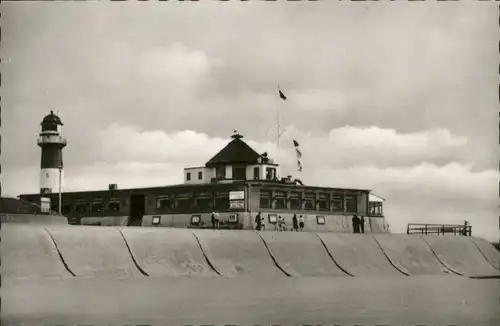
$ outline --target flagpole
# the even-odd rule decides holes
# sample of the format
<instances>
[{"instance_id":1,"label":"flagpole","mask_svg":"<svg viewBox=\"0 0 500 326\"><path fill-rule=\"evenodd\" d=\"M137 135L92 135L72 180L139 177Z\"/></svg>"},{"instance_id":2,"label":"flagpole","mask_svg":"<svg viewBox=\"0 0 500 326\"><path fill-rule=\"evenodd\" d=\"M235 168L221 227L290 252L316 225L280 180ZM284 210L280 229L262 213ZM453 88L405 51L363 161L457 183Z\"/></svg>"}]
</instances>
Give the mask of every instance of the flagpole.
<instances>
[{"instance_id":1,"label":"flagpole","mask_svg":"<svg viewBox=\"0 0 500 326\"><path fill-rule=\"evenodd\" d=\"M277 109L277 156L278 156L280 144L280 107L278 104ZM278 91L280 91L280 88L278 84Z\"/></svg>"}]
</instances>

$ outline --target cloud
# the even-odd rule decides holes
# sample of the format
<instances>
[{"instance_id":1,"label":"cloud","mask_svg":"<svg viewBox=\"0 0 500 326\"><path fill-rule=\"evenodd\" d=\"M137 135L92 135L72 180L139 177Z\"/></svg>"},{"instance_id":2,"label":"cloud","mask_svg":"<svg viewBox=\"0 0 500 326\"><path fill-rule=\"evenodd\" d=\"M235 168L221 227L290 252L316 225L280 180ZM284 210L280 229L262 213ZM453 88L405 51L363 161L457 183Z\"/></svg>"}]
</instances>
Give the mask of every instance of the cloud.
<instances>
[{"instance_id":1,"label":"cloud","mask_svg":"<svg viewBox=\"0 0 500 326\"><path fill-rule=\"evenodd\" d=\"M343 127L322 135L309 135L300 139L305 161L302 178L306 184L338 187L370 189L386 198L386 215L394 232L404 232L407 223L413 222L438 223L459 223L470 220L476 233L491 239L499 236L496 229L497 185L498 173L493 170L473 171L471 165L454 162L438 165L425 162L424 158L432 158L440 152L452 151L466 144L467 139L444 130L426 131L410 134L399 134L393 130L371 127L365 128ZM228 139L218 138L188 130L167 133L157 130L144 130L138 127L113 124L98 134L99 154L94 158L96 163L80 166L65 166L66 190L82 190L107 189L108 184L117 183L120 188L156 186L182 183L184 167L202 165L227 144ZM3 183L6 193L37 191L38 186L37 170L34 165L31 169L11 169ZM282 165L282 174L292 173L297 176L293 149L280 148L278 160ZM268 151L274 158L277 151L274 143L257 142L244 139L259 152ZM31 182L15 183L18 178L26 181L29 176ZM387 166L391 161L400 165ZM389 160L380 160L385 156Z\"/></svg>"}]
</instances>

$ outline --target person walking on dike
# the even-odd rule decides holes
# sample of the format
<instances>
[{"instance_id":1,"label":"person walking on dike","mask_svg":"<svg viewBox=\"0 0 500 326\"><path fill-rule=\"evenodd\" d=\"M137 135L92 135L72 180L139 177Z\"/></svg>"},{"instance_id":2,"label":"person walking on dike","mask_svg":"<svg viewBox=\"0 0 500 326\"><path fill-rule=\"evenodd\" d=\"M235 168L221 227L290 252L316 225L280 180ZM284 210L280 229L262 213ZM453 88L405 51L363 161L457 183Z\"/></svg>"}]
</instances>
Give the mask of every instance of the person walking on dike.
<instances>
[{"instance_id":1,"label":"person walking on dike","mask_svg":"<svg viewBox=\"0 0 500 326\"><path fill-rule=\"evenodd\" d=\"M215 230L216 226L215 219L215 212L212 212L211 216L212 228L213 229Z\"/></svg>"},{"instance_id":2,"label":"person walking on dike","mask_svg":"<svg viewBox=\"0 0 500 326\"><path fill-rule=\"evenodd\" d=\"M261 218L261 214L259 211L255 218L256 228L256 230L260 231L261 230L262 222Z\"/></svg>"},{"instance_id":3,"label":"person walking on dike","mask_svg":"<svg viewBox=\"0 0 500 326\"><path fill-rule=\"evenodd\" d=\"M365 221L364 216L361 216L360 221L360 227L361 233L366 233L364 232L365 230Z\"/></svg>"},{"instance_id":4,"label":"person walking on dike","mask_svg":"<svg viewBox=\"0 0 500 326\"><path fill-rule=\"evenodd\" d=\"M353 215L352 221L353 229L353 233L360 233L360 219L356 216L358 215Z\"/></svg>"},{"instance_id":5,"label":"person walking on dike","mask_svg":"<svg viewBox=\"0 0 500 326\"><path fill-rule=\"evenodd\" d=\"M299 228L298 224L298 220L296 214L294 214L292 219L292 223L293 231L296 231L297 232Z\"/></svg>"},{"instance_id":6,"label":"person walking on dike","mask_svg":"<svg viewBox=\"0 0 500 326\"><path fill-rule=\"evenodd\" d=\"M303 230L305 223L304 217L301 214L299 218L299 223L300 231L304 231Z\"/></svg>"}]
</instances>

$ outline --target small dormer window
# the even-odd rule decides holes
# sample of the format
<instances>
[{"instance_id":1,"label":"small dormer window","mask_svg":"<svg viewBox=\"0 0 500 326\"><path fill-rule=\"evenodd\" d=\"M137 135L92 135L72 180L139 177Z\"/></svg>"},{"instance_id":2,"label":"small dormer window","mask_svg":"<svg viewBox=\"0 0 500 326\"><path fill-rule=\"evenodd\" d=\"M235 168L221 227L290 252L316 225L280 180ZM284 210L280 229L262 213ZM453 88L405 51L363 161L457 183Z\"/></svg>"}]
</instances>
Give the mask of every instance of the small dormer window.
<instances>
[{"instance_id":1,"label":"small dormer window","mask_svg":"<svg viewBox=\"0 0 500 326\"><path fill-rule=\"evenodd\" d=\"M239 180L246 180L246 167L244 166L233 166L232 169L232 179Z\"/></svg>"},{"instance_id":2,"label":"small dormer window","mask_svg":"<svg viewBox=\"0 0 500 326\"><path fill-rule=\"evenodd\" d=\"M226 176L226 170L225 166L220 166L216 168L216 178L219 178L224 179Z\"/></svg>"},{"instance_id":3,"label":"small dormer window","mask_svg":"<svg viewBox=\"0 0 500 326\"><path fill-rule=\"evenodd\" d=\"M260 169L257 165L257 167L254 167L254 180L259 180L260 178Z\"/></svg>"},{"instance_id":4,"label":"small dormer window","mask_svg":"<svg viewBox=\"0 0 500 326\"><path fill-rule=\"evenodd\" d=\"M275 178L276 174L276 170L275 168L267 167L266 168L266 180L273 180Z\"/></svg>"},{"instance_id":5,"label":"small dormer window","mask_svg":"<svg viewBox=\"0 0 500 326\"><path fill-rule=\"evenodd\" d=\"M191 174L192 173L188 172L186 174L186 180L189 181L191 180Z\"/></svg>"}]
</instances>

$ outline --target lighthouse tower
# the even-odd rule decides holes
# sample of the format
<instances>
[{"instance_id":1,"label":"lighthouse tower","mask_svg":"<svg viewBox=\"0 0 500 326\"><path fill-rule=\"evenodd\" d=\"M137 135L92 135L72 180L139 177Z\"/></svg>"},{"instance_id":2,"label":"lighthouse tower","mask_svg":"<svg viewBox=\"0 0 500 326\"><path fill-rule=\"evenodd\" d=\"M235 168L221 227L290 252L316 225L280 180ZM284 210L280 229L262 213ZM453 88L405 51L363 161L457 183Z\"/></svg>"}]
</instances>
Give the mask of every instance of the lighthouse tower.
<instances>
[{"instance_id":1,"label":"lighthouse tower","mask_svg":"<svg viewBox=\"0 0 500 326\"><path fill-rule=\"evenodd\" d=\"M41 160L40 183L40 193L42 196L46 194L59 192L62 184L63 174L63 165L62 150L66 145L66 140L60 135L63 124L60 118L52 111L51 111L49 115L45 116L41 123L41 131L38 140L38 144L41 148Z\"/></svg>"}]
</instances>

